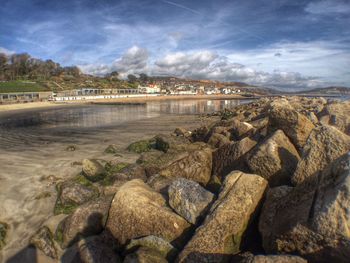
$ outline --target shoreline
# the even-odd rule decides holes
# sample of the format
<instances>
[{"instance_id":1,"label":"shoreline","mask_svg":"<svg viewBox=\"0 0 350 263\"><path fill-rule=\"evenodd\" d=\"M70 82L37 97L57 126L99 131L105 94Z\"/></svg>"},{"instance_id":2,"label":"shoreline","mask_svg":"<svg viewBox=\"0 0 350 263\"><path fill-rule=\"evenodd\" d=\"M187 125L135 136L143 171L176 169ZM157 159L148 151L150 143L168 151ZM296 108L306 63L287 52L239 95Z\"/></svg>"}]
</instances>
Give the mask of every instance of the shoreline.
<instances>
[{"instance_id":1,"label":"shoreline","mask_svg":"<svg viewBox=\"0 0 350 263\"><path fill-rule=\"evenodd\" d=\"M183 96L159 96L129 97L125 98L111 99L76 101L54 102L46 101L42 102L38 102L20 103L0 105L0 115L8 113L12 113L21 112L29 110L47 109L51 108L60 107L74 106L87 105L98 105L119 104L140 103L144 103L152 101L180 100L220 100L224 99L231 100L248 100L261 98L256 96L254 97L246 97L234 95L197 95Z\"/></svg>"}]
</instances>

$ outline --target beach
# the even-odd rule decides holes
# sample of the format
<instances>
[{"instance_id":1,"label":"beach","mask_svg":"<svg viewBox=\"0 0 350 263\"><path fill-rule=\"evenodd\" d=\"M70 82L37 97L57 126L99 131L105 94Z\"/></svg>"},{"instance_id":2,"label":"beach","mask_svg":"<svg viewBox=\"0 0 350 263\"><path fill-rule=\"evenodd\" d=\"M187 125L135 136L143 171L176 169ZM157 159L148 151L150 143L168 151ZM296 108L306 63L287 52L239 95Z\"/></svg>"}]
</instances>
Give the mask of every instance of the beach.
<instances>
[{"instance_id":1,"label":"beach","mask_svg":"<svg viewBox=\"0 0 350 263\"><path fill-rule=\"evenodd\" d=\"M0 113L18 111L22 111L36 109L41 109L67 106L89 104L106 104L129 103L144 103L152 101L178 100L232 100L238 100L251 99L254 97L243 97L239 95L203 95L169 96L149 96L145 95L144 97L134 97L130 96L126 98L111 99L89 100L84 100L68 101L58 102L52 101L34 102L22 103L6 104L0 105Z\"/></svg>"}]
</instances>

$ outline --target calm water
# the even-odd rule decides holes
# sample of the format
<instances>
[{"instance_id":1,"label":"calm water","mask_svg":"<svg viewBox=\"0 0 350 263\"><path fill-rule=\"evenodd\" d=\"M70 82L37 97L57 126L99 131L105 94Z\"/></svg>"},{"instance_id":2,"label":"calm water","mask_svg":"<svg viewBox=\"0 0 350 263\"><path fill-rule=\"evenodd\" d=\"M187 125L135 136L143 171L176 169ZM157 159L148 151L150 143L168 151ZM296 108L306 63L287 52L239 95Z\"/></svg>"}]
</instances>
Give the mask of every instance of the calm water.
<instances>
[{"instance_id":1,"label":"calm water","mask_svg":"<svg viewBox=\"0 0 350 263\"><path fill-rule=\"evenodd\" d=\"M88 128L95 127L112 126L127 121L139 120L139 119L155 117L166 114L185 114L189 115L209 113L227 108L231 108L240 104L248 102L248 100L198 100L194 101L190 100L168 100L170 101L150 102L146 104L126 105L87 105L75 107L55 109L51 109L36 111L29 113L16 114L5 118L0 118L0 128L15 128L39 126L43 128L66 127Z\"/></svg>"},{"instance_id":2,"label":"calm water","mask_svg":"<svg viewBox=\"0 0 350 263\"><path fill-rule=\"evenodd\" d=\"M158 117L168 115L191 115L209 113L227 108L231 108L242 103L247 103L248 100L168 100L170 101L152 102L146 104L132 105L89 105L66 107L52 109L40 110L30 112L14 114L6 117L0 117L0 149L16 150L15 146L32 145L48 142L72 142L79 137L88 136L93 133L99 133L106 129L111 129L115 127L139 120Z\"/></svg>"}]
</instances>

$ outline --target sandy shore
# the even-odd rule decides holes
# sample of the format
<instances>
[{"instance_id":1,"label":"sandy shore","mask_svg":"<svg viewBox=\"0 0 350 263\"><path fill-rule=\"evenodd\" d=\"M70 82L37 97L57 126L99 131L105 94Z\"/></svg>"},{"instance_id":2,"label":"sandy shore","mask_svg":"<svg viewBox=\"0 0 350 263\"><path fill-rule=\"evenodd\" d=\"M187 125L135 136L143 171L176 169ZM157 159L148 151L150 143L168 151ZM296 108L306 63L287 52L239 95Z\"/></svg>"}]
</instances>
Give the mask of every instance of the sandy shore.
<instances>
[{"instance_id":1,"label":"sandy shore","mask_svg":"<svg viewBox=\"0 0 350 263\"><path fill-rule=\"evenodd\" d=\"M24 111L30 109L39 109L57 107L77 105L88 104L105 104L128 103L145 103L151 101L176 100L220 100L225 99L230 100L237 99L241 100L248 99L255 99L252 97L245 97L238 95L190 95L188 96L157 96L133 97L113 99L92 100L78 101L56 102L42 102L20 103L12 104L0 105L0 113L12 112L17 111Z\"/></svg>"},{"instance_id":2,"label":"sandy shore","mask_svg":"<svg viewBox=\"0 0 350 263\"><path fill-rule=\"evenodd\" d=\"M51 217L56 198L55 184L50 178L57 180L68 179L81 171L80 161L85 158L102 159L108 161L128 162L133 163L140 156L124 151L128 144L141 139L148 139L159 133L169 133L177 127L192 129L202 124L203 120L193 115L168 115L164 114L157 117L148 118L121 123L112 127L104 128L92 128L78 129L74 132L69 132L69 136L65 136L66 127L58 128L49 127L40 129L34 127L23 130L19 129L4 135L0 144L0 161L1 165L0 178L0 221L7 222L10 226L9 234L6 247L0 253L0 262L4 262L9 258L9 262L48 262L37 259L33 261L29 250L25 249L30 238L44 221ZM116 156L104 153L104 149L112 143L120 149L120 155ZM74 144L78 148L74 151L66 151L67 146ZM44 193L48 193L46 198L37 197ZM1 146L13 143L11 147L5 148Z\"/></svg>"}]
</instances>

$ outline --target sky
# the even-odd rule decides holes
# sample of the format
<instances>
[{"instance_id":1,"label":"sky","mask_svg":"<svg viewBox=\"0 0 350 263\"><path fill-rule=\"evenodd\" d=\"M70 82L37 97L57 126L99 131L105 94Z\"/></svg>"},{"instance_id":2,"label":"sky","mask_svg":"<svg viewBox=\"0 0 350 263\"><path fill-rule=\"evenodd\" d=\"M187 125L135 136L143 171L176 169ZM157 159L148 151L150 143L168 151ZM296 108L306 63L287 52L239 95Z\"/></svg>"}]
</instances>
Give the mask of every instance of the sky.
<instances>
[{"instance_id":1,"label":"sky","mask_svg":"<svg viewBox=\"0 0 350 263\"><path fill-rule=\"evenodd\" d=\"M8 54L26 52L36 58L51 59L65 66L78 65L84 73L100 75L117 70L123 78L129 74L145 73L149 75L175 76L197 79L208 79L224 81L241 81L251 84L282 89L307 89L333 85L350 86L350 0L190 0L146 0L142 1L130 0L0 0L0 51Z\"/></svg>"}]
</instances>

